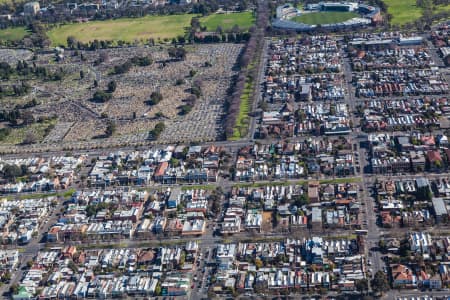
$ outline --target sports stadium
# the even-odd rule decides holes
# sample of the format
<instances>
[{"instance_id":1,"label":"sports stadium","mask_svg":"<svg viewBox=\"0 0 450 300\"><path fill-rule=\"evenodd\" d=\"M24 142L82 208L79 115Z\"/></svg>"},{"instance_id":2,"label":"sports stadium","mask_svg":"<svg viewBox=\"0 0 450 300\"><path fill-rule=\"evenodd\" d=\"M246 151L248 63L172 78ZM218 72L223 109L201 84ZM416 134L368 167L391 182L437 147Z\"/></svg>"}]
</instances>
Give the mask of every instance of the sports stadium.
<instances>
[{"instance_id":1,"label":"sports stadium","mask_svg":"<svg viewBox=\"0 0 450 300\"><path fill-rule=\"evenodd\" d=\"M291 4L285 4L277 7L276 13L276 17L272 22L273 28L301 31L313 31L319 28L323 29L334 30L374 25L382 21L381 10L377 7L355 2L320 2L313 4L307 4L301 9L295 7Z\"/></svg>"}]
</instances>

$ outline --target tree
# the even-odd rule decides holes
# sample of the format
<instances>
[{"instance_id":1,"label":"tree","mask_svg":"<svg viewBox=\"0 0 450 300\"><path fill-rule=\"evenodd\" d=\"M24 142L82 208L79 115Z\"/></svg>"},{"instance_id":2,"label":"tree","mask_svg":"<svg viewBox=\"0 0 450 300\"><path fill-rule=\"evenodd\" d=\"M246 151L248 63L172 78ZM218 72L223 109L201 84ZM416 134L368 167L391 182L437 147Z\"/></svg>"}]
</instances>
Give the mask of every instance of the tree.
<instances>
[{"instance_id":1,"label":"tree","mask_svg":"<svg viewBox=\"0 0 450 300\"><path fill-rule=\"evenodd\" d=\"M108 87L107 91L111 93L115 92L115 91L117 87L117 85L115 81L111 81L108 83Z\"/></svg>"},{"instance_id":2,"label":"tree","mask_svg":"<svg viewBox=\"0 0 450 300\"><path fill-rule=\"evenodd\" d=\"M26 125L33 124L35 121L35 119L33 115L30 111L26 111L21 115L22 121L23 119L23 124Z\"/></svg>"},{"instance_id":3,"label":"tree","mask_svg":"<svg viewBox=\"0 0 450 300\"><path fill-rule=\"evenodd\" d=\"M389 283L387 279L387 277L385 273L381 271L377 271L375 275L371 282L372 289L376 292L381 293L382 293L389 290L390 288Z\"/></svg>"},{"instance_id":4,"label":"tree","mask_svg":"<svg viewBox=\"0 0 450 300\"><path fill-rule=\"evenodd\" d=\"M72 36L68 36L67 39L67 44L69 48L74 49L77 44L77 42L76 38Z\"/></svg>"},{"instance_id":5,"label":"tree","mask_svg":"<svg viewBox=\"0 0 450 300\"><path fill-rule=\"evenodd\" d=\"M15 283L16 284L13 284L11 285L9 290L11 294L15 295L19 293L19 285Z\"/></svg>"},{"instance_id":6,"label":"tree","mask_svg":"<svg viewBox=\"0 0 450 300\"><path fill-rule=\"evenodd\" d=\"M181 60L181 61L185 60L186 56L186 52L187 52L184 48L180 47L172 47L168 49L168 51L169 57L177 60Z\"/></svg>"},{"instance_id":7,"label":"tree","mask_svg":"<svg viewBox=\"0 0 450 300\"><path fill-rule=\"evenodd\" d=\"M79 272L78 271L78 268L75 263L71 260L70 262L69 260L68 267L75 273Z\"/></svg>"},{"instance_id":8,"label":"tree","mask_svg":"<svg viewBox=\"0 0 450 300\"><path fill-rule=\"evenodd\" d=\"M105 131L105 135L108 137L112 136L115 133L116 129L116 125L114 121L110 120L109 120L107 124L107 126Z\"/></svg>"},{"instance_id":9,"label":"tree","mask_svg":"<svg viewBox=\"0 0 450 300\"><path fill-rule=\"evenodd\" d=\"M212 212L216 215L218 215L220 211L220 195L219 195L215 192L213 192L210 196L209 200L212 202L212 206L211 208Z\"/></svg>"},{"instance_id":10,"label":"tree","mask_svg":"<svg viewBox=\"0 0 450 300\"><path fill-rule=\"evenodd\" d=\"M180 263L179 263L181 267L184 266L185 262L186 255L184 251L182 251L180 257Z\"/></svg>"},{"instance_id":11,"label":"tree","mask_svg":"<svg viewBox=\"0 0 450 300\"><path fill-rule=\"evenodd\" d=\"M193 85L191 88L191 94L195 95L198 99L201 95L201 87L198 85Z\"/></svg>"},{"instance_id":12,"label":"tree","mask_svg":"<svg viewBox=\"0 0 450 300\"><path fill-rule=\"evenodd\" d=\"M14 164L12 165L6 165L4 166L2 171L3 175L5 178L10 180L20 176L22 175L22 171L20 167Z\"/></svg>"},{"instance_id":13,"label":"tree","mask_svg":"<svg viewBox=\"0 0 450 300\"><path fill-rule=\"evenodd\" d=\"M257 269L258 269L262 268L263 264L263 263L259 257L255 259L255 265Z\"/></svg>"},{"instance_id":14,"label":"tree","mask_svg":"<svg viewBox=\"0 0 450 300\"><path fill-rule=\"evenodd\" d=\"M162 94L160 92L154 91L156 92L152 92L152 94L150 96L150 100L148 102L149 105L157 105L163 98Z\"/></svg>"},{"instance_id":15,"label":"tree","mask_svg":"<svg viewBox=\"0 0 450 300\"><path fill-rule=\"evenodd\" d=\"M450 66L450 55L447 55L444 59L444 61L446 65L446 66Z\"/></svg>"},{"instance_id":16,"label":"tree","mask_svg":"<svg viewBox=\"0 0 450 300\"><path fill-rule=\"evenodd\" d=\"M0 141L3 141L7 136L11 133L11 129L7 127L5 128L0 128Z\"/></svg>"},{"instance_id":17,"label":"tree","mask_svg":"<svg viewBox=\"0 0 450 300\"><path fill-rule=\"evenodd\" d=\"M137 66L148 66L152 64L153 62L153 60L151 56L145 56L139 57L141 56L136 56L131 59L131 61L132 63Z\"/></svg>"},{"instance_id":18,"label":"tree","mask_svg":"<svg viewBox=\"0 0 450 300\"><path fill-rule=\"evenodd\" d=\"M31 131L27 132L24 138L23 143L24 144L32 144L36 143L37 139L36 135L32 132Z\"/></svg>"},{"instance_id":19,"label":"tree","mask_svg":"<svg viewBox=\"0 0 450 300\"><path fill-rule=\"evenodd\" d=\"M201 27L200 22L198 17L193 17L191 20L191 28L195 31Z\"/></svg>"},{"instance_id":20,"label":"tree","mask_svg":"<svg viewBox=\"0 0 450 300\"><path fill-rule=\"evenodd\" d=\"M379 241L379 245L378 245L381 251L383 252L387 250L386 247L387 249L386 241L382 239Z\"/></svg>"},{"instance_id":21,"label":"tree","mask_svg":"<svg viewBox=\"0 0 450 300\"><path fill-rule=\"evenodd\" d=\"M113 74L119 75L117 74L122 74L126 73L131 69L132 65L133 64L129 61L127 61L121 65L115 66L114 65Z\"/></svg>"},{"instance_id":22,"label":"tree","mask_svg":"<svg viewBox=\"0 0 450 300\"><path fill-rule=\"evenodd\" d=\"M11 273L8 271L4 273L2 277L2 281L5 282L9 282L11 279Z\"/></svg>"},{"instance_id":23,"label":"tree","mask_svg":"<svg viewBox=\"0 0 450 300\"><path fill-rule=\"evenodd\" d=\"M34 264L35 263L31 260L27 261L26 265L29 270Z\"/></svg>"},{"instance_id":24,"label":"tree","mask_svg":"<svg viewBox=\"0 0 450 300\"><path fill-rule=\"evenodd\" d=\"M190 105L183 105L182 104L181 109L179 114L181 115L185 115L189 113L192 109L192 106Z\"/></svg>"},{"instance_id":25,"label":"tree","mask_svg":"<svg viewBox=\"0 0 450 300\"><path fill-rule=\"evenodd\" d=\"M368 283L367 279L360 279L355 281L355 286L357 290L361 293L362 293L368 290Z\"/></svg>"},{"instance_id":26,"label":"tree","mask_svg":"<svg viewBox=\"0 0 450 300\"><path fill-rule=\"evenodd\" d=\"M178 167L180 164L179 160L175 158L172 157L170 160L170 165L174 167Z\"/></svg>"},{"instance_id":27,"label":"tree","mask_svg":"<svg viewBox=\"0 0 450 300\"><path fill-rule=\"evenodd\" d=\"M155 125L154 129L149 132L149 136L153 139L157 139L163 131L165 129L165 125L164 122L160 122Z\"/></svg>"},{"instance_id":28,"label":"tree","mask_svg":"<svg viewBox=\"0 0 450 300\"><path fill-rule=\"evenodd\" d=\"M158 282L155 288L155 295L159 296L160 294L161 296L161 286L159 282Z\"/></svg>"},{"instance_id":29,"label":"tree","mask_svg":"<svg viewBox=\"0 0 450 300\"><path fill-rule=\"evenodd\" d=\"M104 91L99 90L95 92L93 96L93 101L103 103L108 101L112 98L112 94Z\"/></svg>"}]
</instances>

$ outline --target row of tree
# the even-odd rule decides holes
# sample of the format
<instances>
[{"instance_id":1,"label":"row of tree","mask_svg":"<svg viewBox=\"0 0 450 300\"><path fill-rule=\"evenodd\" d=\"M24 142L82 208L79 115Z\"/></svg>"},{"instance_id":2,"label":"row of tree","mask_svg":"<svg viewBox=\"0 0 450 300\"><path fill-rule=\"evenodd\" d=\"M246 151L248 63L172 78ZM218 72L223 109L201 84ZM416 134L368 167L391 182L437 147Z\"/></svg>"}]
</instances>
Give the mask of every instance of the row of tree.
<instances>
[{"instance_id":1,"label":"row of tree","mask_svg":"<svg viewBox=\"0 0 450 300\"><path fill-rule=\"evenodd\" d=\"M64 69L60 68L53 72L47 68L42 66L37 66L34 62L30 65L27 61L23 60L19 60L17 63L15 68L6 62L0 62L0 79L9 80L11 76L16 75L29 78L31 76L39 79L60 80L65 75Z\"/></svg>"},{"instance_id":2,"label":"row of tree","mask_svg":"<svg viewBox=\"0 0 450 300\"><path fill-rule=\"evenodd\" d=\"M243 52L238 59L237 63L240 70L239 74L234 81L234 86L230 89L228 97L225 104L225 108L227 112L225 120L225 134L227 138L233 135L240 109L240 104L242 99L242 95L247 81L250 82L257 80L258 67L249 68L249 64L253 58L259 57L263 46L265 30L268 26L270 14L270 10L266 1L258 1L257 12L256 26L250 29L251 36Z\"/></svg>"}]
</instances>

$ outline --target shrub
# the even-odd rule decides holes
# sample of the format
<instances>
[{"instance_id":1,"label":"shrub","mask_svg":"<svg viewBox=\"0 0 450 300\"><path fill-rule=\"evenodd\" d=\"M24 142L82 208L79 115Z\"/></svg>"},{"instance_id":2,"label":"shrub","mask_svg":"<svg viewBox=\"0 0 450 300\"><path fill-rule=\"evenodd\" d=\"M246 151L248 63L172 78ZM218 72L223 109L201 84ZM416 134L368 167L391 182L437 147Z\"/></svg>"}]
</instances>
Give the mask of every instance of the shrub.
<instances>
[{"instance_id":1,"label":"shrub","mask_svg":"<svg viewBox=\"0 0 450 300\"><path fill-rule=\"evenodd\" d=\"M92 99L94 100L92 101L103 103L108 101L112 98L112 94L104 91L99 90L95 92Z\"/></svg>"}]
</instances>

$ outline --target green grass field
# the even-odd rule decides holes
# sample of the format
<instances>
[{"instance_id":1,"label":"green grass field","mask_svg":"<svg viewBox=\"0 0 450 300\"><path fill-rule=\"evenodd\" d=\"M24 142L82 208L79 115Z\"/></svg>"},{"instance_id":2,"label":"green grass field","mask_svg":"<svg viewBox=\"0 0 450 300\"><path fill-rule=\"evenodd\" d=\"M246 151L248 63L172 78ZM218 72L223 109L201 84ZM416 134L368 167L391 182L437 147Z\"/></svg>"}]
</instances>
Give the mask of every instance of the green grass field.
<instances>
[{"instance_id":1,"label":"green grass field","mask_svg":"<svg viewBox=\"0 0 450 300\"><path fill-rule=\"evenodd\" d=\"M296 22L313 25L318 24L330 24L342 22L350 19L359 16L358 14L351 12L315 12L313 13L308 13L292 18L291 20Z\"/></svg>"},{"instance_id":2,"label":"green grass field","mask_svg":"<svg viewBox=\"0 0 450 300\"><path fill-rule=\"evenodd\" d=\"M392 17L391 24L396 25L402 25L407 23L411 23L423 16L423 8L416 6L416 0L384 0L384 1L388 7L388 12ZM437 5L433 7L433 13L437 13L445 11L450 11L450 4Z\"/></svg>"},{"instance_id":3,"label":"green grass field","mask_svg":"<svg viewBox=\"0 0 450 300\"><path fill-rule=\"evenodd\" d=\"M247 29L254 24L255 18L252 12L239 12L241 13L221 14L214 14L204 17L200 18L200 22L202 26L206 26L208 31L215 31L219 25L224 30L228 30L232 28L236 25L243 29Z\"/></svg>"},{"instance_id":4,"label":"green grass field","mask_svg":"<svg viewBox=\"0 0 450 300\"><path fill-rule=\"evenodd\" d=\"M23 27L15 27L13 28L9 28L0 30L0 40L4 40L15 41L20 40L24 37L30 33Z\"/></svg>"},{"instance_id":5,"label":"green grass field","mask_svg":"<svg viewBox=\"0 0 450 300\"><path fill-rule=\"evenodd\" d=\"M59 26L49 31L48 33L53 45L67 45L67 37L72 36L78 40L84 42L95 40L121 40L129 42L142 39L145 40L150 38L159 39L170 39L185 34L185 29L190 26L191 18L195 15L189 14L182 15L156 16L148 16L140 18L128 18L104 21L94 21L86 23L79 23Z\"/></svg>"},{"instance_id":6,"label":"green grass field","mask_svg":"<svg viewBox=\"0 0 450 300\"><path fill-rule=\"evenodd\" d=\"M434 7L434 11L435 13L442 12L449 12L450 10L450 4L444 5L446 4L441 4L443 5L438 5Z\"/></svg>"},{"instance_id":7,"label":"green grass field","mask_svg":"<svg viewBox=\"0 0 450 300\"><path fill-rule=\"evenodd\" d=\"M19 144L23 142L28 132L32 132L35 136L37 141L42 141L45 137L45 132L47 128L56 124L56 120L51 120L41 123L34 123L30 125L24 127L12 128L11 132L5 139L0 142L0 144Z\"/></svg>"},{"instance_id":8,"label":"green grass field","mask_svg":"<svg viewBox=\"0 0 450 300\"><path fill-rule=\"evenodd\" d=\"M249 118L248 114L250 110L251 101L251 97L253 89L253 83L247 82L245 86L244 90L241 96L241 100L240 104L239 111L233 133L233 136L228 139L231 140L238 140L245 137L248 132L249 122L250 118Z\"/></svg>"},{"instance_id":9,"label":"green grass field","mask_svg":"<svg viewBox=\"0 0 450 300\"><path fill-rule=\"evenodd\" d=\"M388 13L392 15L391 24L396 25L400 25L408 23L420 18L422 15L422 9L416 6L416 0L384 0L384 1L388 7Z\"/></svg>"}]
</instances>

